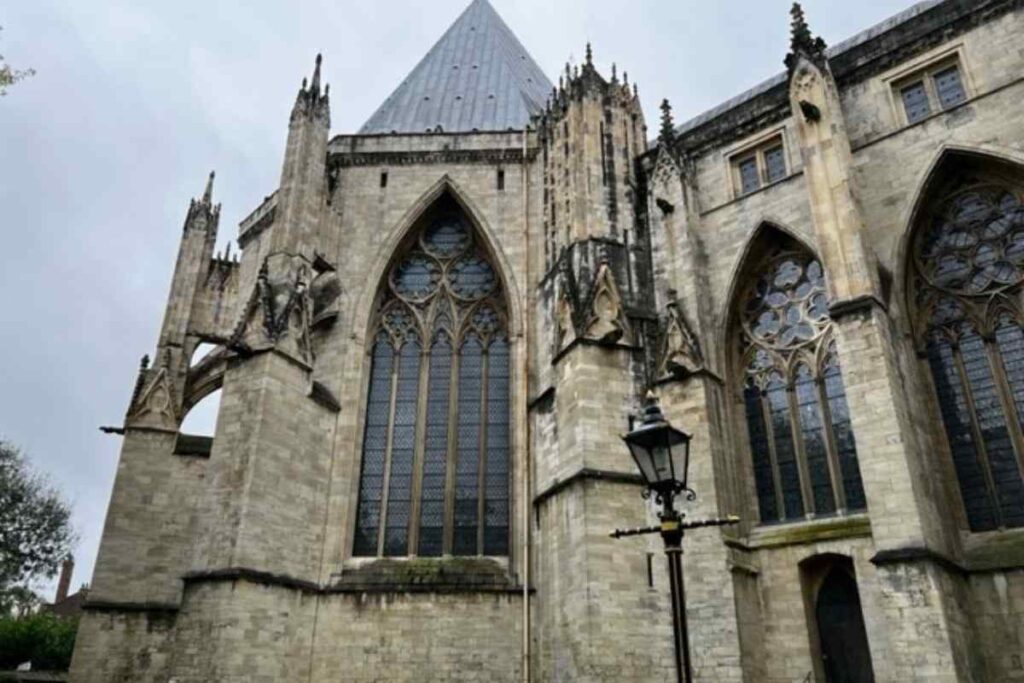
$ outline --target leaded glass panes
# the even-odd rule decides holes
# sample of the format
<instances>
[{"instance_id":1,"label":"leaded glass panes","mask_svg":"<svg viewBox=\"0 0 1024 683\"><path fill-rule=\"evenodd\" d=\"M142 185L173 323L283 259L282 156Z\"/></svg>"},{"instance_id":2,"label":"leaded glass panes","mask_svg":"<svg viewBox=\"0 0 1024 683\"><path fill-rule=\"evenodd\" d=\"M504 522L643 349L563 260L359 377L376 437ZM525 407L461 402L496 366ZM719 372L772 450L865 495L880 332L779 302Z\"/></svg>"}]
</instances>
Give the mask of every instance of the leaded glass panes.
<instances>
[{"instance_id":1,"label":"leaded glass panes","mask_svg":"<svg viewBox=\"0 0 1024 683\"><path fill-rule=\"evenodd\" d=\"M799 469L793 438L791 419L792 415L786 384L780 375L774 374L768 382L766 394L769 411L769 423L772 431L784 507L784 517L790 519L804 516L804 506Z\"/></svg>"},{"instance_id":2,"label":"leaded glass panes","mask_svg":"<svg viewBox=\"0 0 1024 683\"><path fill-rule=\"evenodd\" d=\"M957 66L952 66L934 74L933 77L937 94L939 98L940 105L943 109L947 109L965 100L966 96L961 79L959 70Z\"/></svg>"},{"instance_id":3,"label":"leaded glass panes","mask_svg":"<svg viewBox=\"0 0 1024 683\"><path fill-rule=\"evenodd\" d=\"M376 555L389 427L391 399L391 386L392 348L386 336L380 335L373 348L370 384L368 393L359 498L355 535L354 555Z\"/></svg>"},{"instance_id":4,"label":"leaded glass panes","mask_svg":"<svg viewBox=\"0 0 1024 683\"><path fill-rule=\"evenodd\" d=\"M486 417L486 444L484 468L484 555L506 555L508 550L509 502L509 354L507 342L503 339L497 339L489 346L488 355Z\"/></svg>"},{"instance_id":5,"label":"leaded glass panes","mask_svg":"<svg viewBox=\"0 0 1024 683\"><path fill-rule=\"evenodd\" d=\"M832 486L826 443L826 436L822 419L820 396L813 373L807 365L800 365L795 374L794 392L803 448L805 455L815 514L828 514L834 512L837 506Z\"/></svg>"},{"instance_id":6,"label":"leaded glass panes","mask_svg":"<svg viewBox=\"0 0 1024 683\"><path fill-rule=\"evenodd\" d=\"M764 152L764 157L767 180L770 183L784 178L786 174L786 166L783 146L779 145L771 148Z\"/></svg>"},{"instance_id":7,"label":"leaded glass panes","mask_svg":"<svg viewBox=\"0 0 1024 683\"><path fill-rule=\"evenodd\" d=\"M453 211L441 213L421 227L413 242L390 269L379 307L376 342L372 354L354 547L354 555L507 555L509 547L509 401L510 359L503 302L496 273L461 214Z\"/></svg>"},{"instance_id":8,"label":"leaded glass panes","mask_svg":"<svg viewBox=\"0 0 1024 683\"><path fill-rule=\"evenodd\" d=\"M421 487L419 542L419 556L438 556L443 552L448 441L449 400L452 365L451 345L446 334L439 333L430 352L424 442L423 469Z\"/></svg>"},{"instance_id":9,"label":"leaded glass panes","mask_svg":"<svg viewBox=\"0 0 1024 683\"><path fill-rule=\"evenodd\" d=\"M845 389L837 358L831 349L825 361L823 372L825 395L829 421L839 464L843 489L846 496L847 508L851 510L861 510L866 508L866 499L864 494L848 407L846 402Z\"/></svg>"},{"instance_id":10,"label":"leaded glass panes","mask_svg":"<svg viewBox=\"0 0 1024 683\"><path fill-rule=\"evenodd\" d=\"M922 322L918 333L931 370L945 432L969 526L974 532L1024 526L1024 436L1024 338L1018 304L1024 273L1024 212L1019 191L1002 184L972 180L953 188L925 211L913 247L915 302L925 309L917 316Z\"/></svg>"},{"instance_id":11,"label":"leaded glass panes","mask_svg":"<svg viewBox=\"0 0 1024 683\"><path fill-rule=\"evenodd\" d=\"M738 164L740 178L741 194L747 194L760 188L760 183L757 159L756 156L742 161Z\"/></svg>"},{"instance_id":12,"label":"leaded glass panes","mask_svg":"<svg viewBox=\"0 0 1024 683\"><path fill-rule=\"evenodd\" d=\"M744 411L748 429L761 522L781 521L861 510L866 506L839 366L832 349L831 329L824 275L820 263L802 253L781 253L769 260L755 277L743 301L742 324L746 376L743 391Z\"/></svg>"},{"instance_id":13,"label":"leaded glass panes","mask_svg":"<svg viewBox=\"0 0 1024 683\"><path fill-rule=\"evenodd\" d=\"M412 495L413 462L415 453L417 412L419 393L419 381L420 345L414 342L403 345L399 355L399 364L392 427L392 440L384 544L384 555L406 555L408 550L408 534Z\"/></svg>"},{"instance_id":14,"label":"leaded glass panes","mask_svg":"<svg viewBox=\"0 0 1024 683\"><path fill-rule=\"evenodd\" d=\"M453 555L472 555L477 553L477 540L481 427L482 370L483 358L480 342L475 336L471 336L463 344L460 355L458 390L458 411L455 482L453 542Z\"/></svg>"},{"instance_id":15,"label":"leaded glass panes","mask_svg":"<svg viewBox=\"0 0 1024 683\"><path fill-rule=\"evenodd\" d=\"M931 112L927 93L923 81L918 81L901 89L900 93L908 123L913 123L927 117Z\"/></svg>"},{"instance_id":16,"label":"leaded glass panes","mask_svg":"<svg viewBox=\"0 0 1024 683\"><path fill-rule=\"evenodd\" d=\"M780 518L778 502L775 487L776 478L773 471L761 390L756 386L753 379L749 379L743 392L746 418L749 429L750 444L753 457L753 466L760 516L764 522Z\"/></svg>"}]
</instances>

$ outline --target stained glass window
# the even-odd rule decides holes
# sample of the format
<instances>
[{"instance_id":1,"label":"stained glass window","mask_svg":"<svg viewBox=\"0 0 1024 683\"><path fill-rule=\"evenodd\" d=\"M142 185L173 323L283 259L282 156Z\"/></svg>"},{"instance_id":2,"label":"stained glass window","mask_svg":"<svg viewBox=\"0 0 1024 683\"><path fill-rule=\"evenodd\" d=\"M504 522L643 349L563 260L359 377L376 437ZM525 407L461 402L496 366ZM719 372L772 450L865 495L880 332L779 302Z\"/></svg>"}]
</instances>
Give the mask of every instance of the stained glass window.
<instances>
[{"instance_id":1,"label":"stained glass window","mask_svg":"<svg viewBox=\"0 0 1024 683\"><path fill-rule=\"evenodd\" d=\"M509 543L509 403L510 359L504 303L495 271L461 214L447 210L424 224L390 270L379 307L377 329L370 361L370 375L353 555L361 556L508 555Z\"/></svg>"},{"instance_id":2,"label":"stained glass window","mask_svg":"<svg viewBox=\"0 0 1024 683\"><path fill-rule=\"evenodd\" d=\"M742 349L745 371L742 396L749 437L758 504L763 524L863 510L866 506L840 370L833 347L824 275L820 262L802 253L784 252L766 260L747 291L742 310Z\"/></svg>"},{"instance_id":3,"label":"stained glass window","mask_svg":"<svg viewBox=\"0 0 1024 683\"><path fill-rule=\"evenodd\" d=\"M975 532L1024 526L1024 330L1018 304L1024 276L1024 204L1018 191L999 183L992 184L974 179L953 187L927 210L915 238L913 253L915 301L919 307L918 339L929 366L969 527Z\"/></svg>"}]
</instances>

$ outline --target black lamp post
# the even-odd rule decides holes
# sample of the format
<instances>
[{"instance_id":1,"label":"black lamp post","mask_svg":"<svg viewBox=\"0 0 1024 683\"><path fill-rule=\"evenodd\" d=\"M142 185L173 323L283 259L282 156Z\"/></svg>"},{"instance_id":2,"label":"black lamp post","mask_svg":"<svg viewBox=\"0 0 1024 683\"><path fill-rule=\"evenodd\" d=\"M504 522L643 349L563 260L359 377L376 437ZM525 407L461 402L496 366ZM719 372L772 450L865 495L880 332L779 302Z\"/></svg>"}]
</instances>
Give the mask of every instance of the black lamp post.
<instances>
[{"instance_id":1,"label":"black lamp post","mask_svg":"<svg viewBox=\"0 0 1024 683\"><path fill-rule=\"evenodd\" d=\"M691 436L675 428L665 419L656 396L650 392L646 399L641 424L622 437L639 469L646 488L642 495L646 498L653 493L656 500L662 507L659 526L614 531L611 535L615 538L648 533L660 533L665 545L670 583L673 619L677 682L692 683L692 666L690 661L682 566L682 541L685 529L738 523L739 518L734 516L719 519L683 522L684 514L674 507L675 497L683 493L688 501L696 500L696 494L687 484Z\"/></svg>"}]
</instances>

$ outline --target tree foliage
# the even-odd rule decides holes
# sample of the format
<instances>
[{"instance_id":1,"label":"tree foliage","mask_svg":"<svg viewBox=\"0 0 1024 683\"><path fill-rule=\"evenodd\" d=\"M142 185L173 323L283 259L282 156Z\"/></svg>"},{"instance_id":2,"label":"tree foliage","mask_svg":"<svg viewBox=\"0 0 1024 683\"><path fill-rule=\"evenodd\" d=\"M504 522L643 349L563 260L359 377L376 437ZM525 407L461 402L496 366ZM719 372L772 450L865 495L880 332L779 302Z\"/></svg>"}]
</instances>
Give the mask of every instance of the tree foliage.
<instances>
[{"instance_id":1,"label":"tree foliage","mask_svg":"<svg viewBox=\"0 0 1024 683\"><path fill-rule=\"evenodd\" d=\"M63 671L69 669L78 625L78 619L62 619L48 613L37 613L20 617L8 617L0 618L0 670L13 669L26 662L31 662L32 670L49 671Z\"/></svg>"},{"instance_id":2,"label":"tree foliage","mask_svg":"<svg viewBox=\"0 0 1024 683\"><path fill-rule=\"evenodd\" d=\"M70 522L70 506L44 476L32 471L19 450L8 442L0 441L0 609L6 614L14 605L10 603L18 596L18 589L34 579L49 578L55 574L62 560L69 554L74 538Z\"/></svg>"},{"instance_id":3,"label":"tree foliage","mask_svg":"<svg viewBox=\"0 0 1024 683\"><path fill-rule=\"evenodd\" d=\"M35 71L32 69L19 70L13 69L10 65L6 63L2 55L0 55L0 96L6 95L7 88L21 80L34 75ZM0 31L2 31L3 26L0 26Z\"/></svg>"}]
</instances>

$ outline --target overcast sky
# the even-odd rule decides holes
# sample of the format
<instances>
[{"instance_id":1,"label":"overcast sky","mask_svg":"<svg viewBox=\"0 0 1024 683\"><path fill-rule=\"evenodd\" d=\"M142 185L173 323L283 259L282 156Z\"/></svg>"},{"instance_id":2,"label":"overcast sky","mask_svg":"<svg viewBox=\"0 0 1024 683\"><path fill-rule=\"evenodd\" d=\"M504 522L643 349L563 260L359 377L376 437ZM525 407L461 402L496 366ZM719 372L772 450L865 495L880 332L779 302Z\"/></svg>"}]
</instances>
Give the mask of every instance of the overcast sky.
<instances>
[{"instance_id":1,"label":"overcast sky","mask_svg":"<svg viewBox=\"0 0 1024 683\"><path fill-rule=\"evenodd\" d=\"M120 425L140 358L155 346L188 199L199 194L209 169L217 169L216 200L223 203L220 245L235 237L238 222L277 186L290 109L301 79L310 73L316 52L324 53L323 77L331 84L332 133L354 133L465 7L469 0L331 0L233 3L214 0L5 0L0 7L0 52L14 68L34 67L38 75L13 87L0 102L0 291L6 307L0 318L0 437L23 447L37 468L48 473L72 501L79 541L74 587L90 578L118 458L120 437L101 435L98 425ZM788 0L491 0L549 77L555 79L568 58L580 60L586 40L593 41L596 64L606 72L612 60L638 84L649 127L656 132L661 97L670 98L679 123L779 72L788 44ZM805 0L811 26L831 45L909 6L908 0Z\"/></svg>"}]
</instances>

